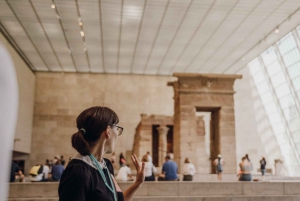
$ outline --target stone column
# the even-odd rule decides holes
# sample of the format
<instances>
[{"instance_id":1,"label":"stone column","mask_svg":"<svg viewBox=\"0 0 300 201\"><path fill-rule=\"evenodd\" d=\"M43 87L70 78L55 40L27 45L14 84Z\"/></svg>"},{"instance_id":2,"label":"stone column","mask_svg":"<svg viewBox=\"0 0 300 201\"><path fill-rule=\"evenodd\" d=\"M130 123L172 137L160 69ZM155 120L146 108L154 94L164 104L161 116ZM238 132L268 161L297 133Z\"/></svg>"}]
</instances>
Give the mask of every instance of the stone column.
<instances>
[{"instance_id":1,"label":"stone column","mask_svg":"<svg viewBox=\"0 0 300 201\"><path fill-rule=\"evenodd\" d=\"M163 162L164 164L164 159L167 153L167 135L169 128L165 126L161 126L157 128L159 135L159 167L162 167Z\"/></svg>"}]
</instances>

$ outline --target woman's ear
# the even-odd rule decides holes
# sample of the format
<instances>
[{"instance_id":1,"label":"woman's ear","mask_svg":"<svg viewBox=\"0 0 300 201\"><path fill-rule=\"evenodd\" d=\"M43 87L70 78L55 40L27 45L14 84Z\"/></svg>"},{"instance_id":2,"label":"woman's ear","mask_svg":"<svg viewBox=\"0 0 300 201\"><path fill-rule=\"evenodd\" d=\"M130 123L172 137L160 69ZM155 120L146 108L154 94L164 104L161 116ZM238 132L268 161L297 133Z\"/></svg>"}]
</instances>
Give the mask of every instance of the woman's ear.
<instances>
[{"instance_id":1,"label":"woman's ear","mask_svg":"<svg viewBox=\"0 0 300 201\"><path fill-rule=\"evenodd\" d=\"M109 126L108 125L105 131L105 136L107 139L111 137L111 127Z\"/></svg>"}]
</instances>

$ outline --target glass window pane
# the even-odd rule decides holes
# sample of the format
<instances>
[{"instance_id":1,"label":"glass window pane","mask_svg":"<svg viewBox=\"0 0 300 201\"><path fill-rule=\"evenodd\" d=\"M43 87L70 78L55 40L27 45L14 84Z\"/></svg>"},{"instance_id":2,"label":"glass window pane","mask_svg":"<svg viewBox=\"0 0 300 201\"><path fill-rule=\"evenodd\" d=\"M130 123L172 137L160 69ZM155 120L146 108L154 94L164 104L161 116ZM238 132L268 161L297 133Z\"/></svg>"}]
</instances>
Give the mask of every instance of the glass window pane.
<instances>
[{"instance_id":1,"label":"glass window pane","mask_svg":"<svg viewBox=\"0 0 300 201\"><path fill-rule=\"evenodd\" d=\"M283 111L285 118L287 122L288 124L290 120L296 118L294 117L298 117L299 115L298 111L297 110L296 106L292 106L292 107L287 108L284 110Z\"/></svg>"},{"instance_id":2,"label":"glass window pane","mask_svg":"<svg viewBox=\"0 0 300 201\"><path fill-rule=\"evenodd\" d=\"M279 41L277 44L280 52L282 55L289 51L298 45L296 44L294 39L292 33L290 33L288 34L280 40Z\"/></svg>"},{"instance_id":3,"label":"glass window pane","mask_svg":"<svg viewBox=\"0 0 300 201\"><path fill-rule=\"evenodd\" d=\"M271 77L271 81L274 88L275 87L282 84L282 83L286 82L285 75L284 77L283 73L279 73Z\"/></svg>"},{"instance_id":4,"label":"glass window pane","mask_svg":"<svg viewBox=\"0 0 300 201\"><path fill-rule=\"evenodd\" d=\"M273 97L270 91L267 92L263 94L261 94L261 99L264 105L272 101L273 101Z\"/></svg>"},{"instance_id":5,"label":"glass window pane","mask_svg":"<svg viewBox=\"0 0 300 201\"><path fill-rule=\"evenodd\" d=\"M258 72L259 71L261 71L261 66L259 61L258 58L255 58L255 59L251 61L248 65L250 72L252 75Z\"/></svg>"},{"instance_id":6,"label":"glass window pane","mask_svg":"<svg viewBox=\"0 0 300 201\"><path fill-rule=\"evenodd\" d=\"M289 126L291 132L295 131L300 130L300 118L298 117L299 118L295 118L291 120L290 119Z\"/></svg>"},{"instance_id":7,"label":"glass window pane","mask_svg":"<svg viewBox=\"0 0 300 201\"><path fill-rule=\"evenodd\" d=\"M273 102L270 103L266 105L265 104L265 108L267 113L271 113L277 111L277 105Z\"/></svg>"},{"instance_id":8,"label":"glass window pane","mask_svg":"<svg viewBox=\"0 0 300 201\"><path fill-rule=\"evenodd\" d=\"M276 61L272 63L273 64L266 67L269 77L270 76L271 76L275 74L277 74L277 73L282 71L281 68L281 67L278 61Z\"/></svg>"},{"instance_id":9,"label":"glass window pane","mask_svg":"<svg viewBox=\"0 0 300 201\"><path fill-rule=\"evenodd\" d=\"M298 77L297 77L294 79L292 81L295 91L298 91L300 88L300 76Z\"/></svg>"},{"instance_id":10,"label":"glass window pane","mask_svg":"<svg viewBox=\"0 0 300 201\"><path fill-rule=\"evenodd\" d=\"M253 80L255 84L258 84L266 79L266 78L263 72L261 71L259 71L259 72L253 75Z\"/></svg>"},{"instance_id":11,"label":"glass window pane","mask_svg":"<svg viewBox=\"0 0 300 201\"><path fill-rule=\"evenodd\" d=\"M277 60L277 57L274 51L274 47L273 46L271 47L261 54L262 59L265 65L266 66L267 66L274 61Z\"/></svg>"},{"instance_id":12,"label":"glass window pane","mask_svg":"<svg viewBox=\"0 0 300 201\"><path fill-rule=\"evenodd\" d=\"M300 130L298 130L293 132L292 131L292 136L294 140L295 143L300 143Z\"/></svg>"},{"instance_id":13,"label":"glass window pane","mask_svg":"<svg viewBox=\"0 0 300 201\"><path fill-rule=\"evenodd\" d=\"M294 104L295 106L295 102L292 96L291 95L290 93L289 95L279 98L279 102L282 110L283 109L293 106Z\"/></svg>"},{"instance_id":14,"label":"glass window pane","mask_svg":"<svg viewBox=\"0 0 300 201\"><path fill-rule=\"evenodd\" d=\"M289 77L292 79L299 76L300 74L300 62L298 62L292 65L287 68L288 69Z\"/></svg>"},{"instance_id":15,"label":"glass window pane","mask_svg":"<svg viewBox=\"0 0 300 201\"><path fill-rule=\"evenodd\" d=\"M258 89L259 94L263 94L265 92L270 90L269 86L267 82L268 81L264 81L257 86L257 91Z\"/></svg>"},{"instance_id":16,"label":"glass window pane","mask_svg":"<svg viewBox=\"0 0 300 201\"><path fill-rule=\"evenodd\" d=\"M269 113L268 117L269 115L269 120L271 124L274 124L279 122L282 121L281 117L278 112L273 112L275 113Z\"/></svg>"},{"instance_id":17,"label":"glass window pane","mask_svg":"<svg viewBox=\"0 0 300 201\"><path fill-rule=\"evenodd\" d=\"M280 133L284 133L286 129L285 128L285 127L282 122L278 122L280 123L274 124L272 126L273 130L276 135Z\"/></svg>"},{"instance_id":18,"label":"glass window pane","mask_svg":"<svg viewBox=\"0 0 300 201\"><path fill-rule=\"evenodd\" d=\"M275 88L275 91L278 98L279 98L291 93L290 90L289 86L285 83L286 84L283 84Z\"/></svg>"}]
</instances>

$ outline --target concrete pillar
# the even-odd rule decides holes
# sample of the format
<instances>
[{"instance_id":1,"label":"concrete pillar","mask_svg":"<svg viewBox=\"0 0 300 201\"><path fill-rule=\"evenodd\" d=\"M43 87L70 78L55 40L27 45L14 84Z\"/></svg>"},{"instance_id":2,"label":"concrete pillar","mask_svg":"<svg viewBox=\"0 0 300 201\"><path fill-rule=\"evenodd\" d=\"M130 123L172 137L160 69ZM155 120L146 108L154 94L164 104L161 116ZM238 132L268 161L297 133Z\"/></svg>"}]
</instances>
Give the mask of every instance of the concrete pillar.
<instances>
[{"instance_id":1,"label":"concrete pillar","mask_svg":"<svg viewBox=\"0 0 300 201\"><path fill-rule=\"evenodd\" d=\"M161 126L157 128L159 135L159 167L162 167L162 163L163 164L165 160L164 159L167 153L167 136L169 128L165 126Z\"/></svg>"}]
</instances>

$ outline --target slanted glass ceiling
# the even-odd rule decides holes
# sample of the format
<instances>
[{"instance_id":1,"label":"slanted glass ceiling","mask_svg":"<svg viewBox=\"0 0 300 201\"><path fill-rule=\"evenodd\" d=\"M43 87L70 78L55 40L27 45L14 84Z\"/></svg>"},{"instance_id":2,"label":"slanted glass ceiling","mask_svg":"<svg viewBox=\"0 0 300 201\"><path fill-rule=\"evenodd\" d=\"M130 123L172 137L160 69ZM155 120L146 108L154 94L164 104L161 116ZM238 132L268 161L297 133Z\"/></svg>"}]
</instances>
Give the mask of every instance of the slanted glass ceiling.
<instances>
[{"instance_id":1,"label":"slanted glass ceiling","mask_svg":"<svg viewBox=\"0 0 300 201\"><path fill-rule=\"evenodd\" d=\"M277 159L283 160L284 167L281 172L288 176L300 176L300 105L300 37L300 25L297 28L289 33L249 63L248 67L251 73L253 90L252 93L254 100L254 107L256 111L256 118L258 125L258 130L270 161ZM271 163L269 167L274 166Z\"/></svg>"}]
</instances>

